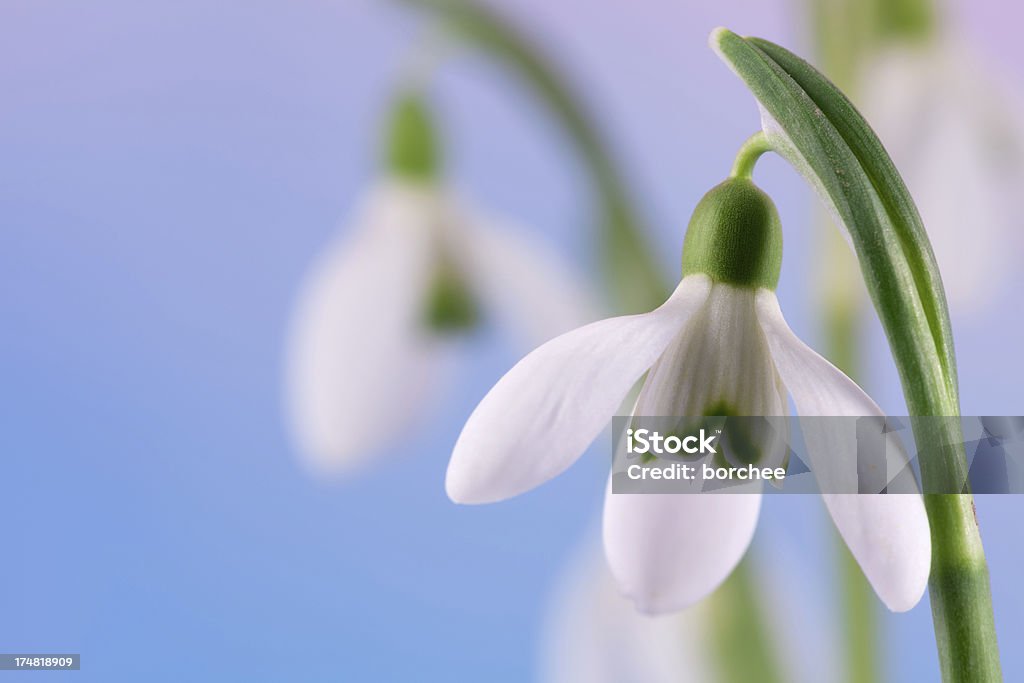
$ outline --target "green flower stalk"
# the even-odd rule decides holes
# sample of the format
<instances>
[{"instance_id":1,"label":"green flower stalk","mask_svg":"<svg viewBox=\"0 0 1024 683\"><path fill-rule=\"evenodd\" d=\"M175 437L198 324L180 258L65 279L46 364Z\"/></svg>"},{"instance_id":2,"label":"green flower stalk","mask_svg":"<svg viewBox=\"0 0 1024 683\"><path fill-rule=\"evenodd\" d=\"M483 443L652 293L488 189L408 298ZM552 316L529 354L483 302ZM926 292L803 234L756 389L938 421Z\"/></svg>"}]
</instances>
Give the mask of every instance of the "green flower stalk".
<instances>
[{"instance_id":1,"label":"green flower stalk","mask_svg":"<svg viewBox=\"0 0 1024 683\"><path fill-rule=\"evenodd\" d=\"M959 416L959 401L955 360L948 310L936 262L916 207L885 149L849 100L828 80L800 58L767 40L742 37L720 28L711 35L711 45L752 91L761 106L763 127L769 143L804 175L849 233L875 307L885 328L902 382L908 409L912 416ZM932 536L931 600L941 667L945 681L1001 681L987 568L971 497L966 489L966 465L959 426L953 419L938 423L913 422L915 438L922 451L921 468L924 490L932 492L925 496Z\"/></svg>"}]
</instances>

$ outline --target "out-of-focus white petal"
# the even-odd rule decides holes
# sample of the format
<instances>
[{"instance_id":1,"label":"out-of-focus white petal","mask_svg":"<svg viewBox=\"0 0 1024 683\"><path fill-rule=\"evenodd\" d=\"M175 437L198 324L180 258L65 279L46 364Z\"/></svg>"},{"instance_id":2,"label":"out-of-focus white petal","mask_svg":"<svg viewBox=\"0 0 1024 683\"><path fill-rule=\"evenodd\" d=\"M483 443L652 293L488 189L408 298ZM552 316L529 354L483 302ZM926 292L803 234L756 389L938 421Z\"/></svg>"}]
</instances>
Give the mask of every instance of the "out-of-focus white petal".
<instances>
[{"instance_id":1,"label":"out-of-focus white petal","mask_svg":"<svg viewBox=\"0 0 1024 683\"><path fill-rule=\"evenodd\" d=\"M837 528L880 598L892 611L906 611L918 603L927 584L931 555L929 526L922 499L919 494L838 494L825 492L823 498ZM882 416L881 410L854 382L798 339L784 320L775 293L762 289L757 296L757 313L782 380L792 396L799 416ZM841 434L838 427L818 428L809 423L803 432L814 471L824 491L828 490L830 477L837 476L831 467L848 463L856 468L856 454L843 453L843 449L856 442L854 434Z\"/></svg>"},{"instance_id":2,"label":"out-of-focus white petal","mask_svg":"<svg viewBox=\"0 0 1024 683\"><path fill-rule=\"evenodd\" d=\"M624 595L632 599L638 610L651 614L667 613L687 607L706 597L731 573L747 550L755 530L760 508L761 497L759 484L744 485L742 493L613 494L609 480L605 501L603 525L605 550L610 568Z\"/></svg>"},{"instance_id":3,"label":"out-of-focus white petal","mask_svg":"<svg viewBox=\"0 0 1024 683\"><path fill-rule=\"evenodd\" d=\"M400 184L385 184L373 190L357 215L353 231L328 247L313 265L299 291L286 341L285 402L292 433L303 456L317 472L332 473L350 468L381 445L381 439L402 434L419 409L437 351L422 326L422 300L431 265L429 218L436 200L428 191Z\"/></svg>"},{"instance_id":4,"label":"out-of-focus white petal","mask_svg":"<svg viewBox=\"0 0 1024 683\"><path fill-rule=\"evenodd\" d=\"M729 593L719 602L716 595L683 611L655 617L638 613L630 600L622 597L595 543L587 543L573 553L552 594L541 639L542 647L539 679L545 683L709 683L728 679L733 657L744 658L747 654L743 648L722 648L720 621L746 618ZM835 642L837 637L827 610L817 609L823 602L807 591L806 579L813 568L780 552L758 556L757 571L750 573L757 604L749 606L752 611L761 610L774 627L764 634L784 681L826 681L839 670ZM787 537L774 541L780 544L792 540ZM805 657L806 652L815 652L814 658Z\"/></svg>"},{"instance_id":5,"label":"out-of-focus white petal","mask_svg":"<svg viewBox=\"0 0 1024 683\"><path fill-rule=\"evenodd\" d=\"M596 546L588 544L572 561L559 581L549 609L544 636L540 680L549 683L652 683L707 682L717 680L707 654L707 632L711 617L706 603L677 614L654 618L637 613L630 601L621 596L604 560Z\"/></svg>"},{"instance_id":6,"label":"out-of-focus white petal","mask_svg":"<svg viewBox=\"0 0 1024 683\"><path fill-rule=\"evenodd\" d=\"M595 320L598 316L596 297L588 288L583 278L547 248L542 241L510 226L497 224L467 214L467 223L461 240L452 245L458 248L464 261L463 266L488 306L511 332L521 337L527 348L532 348L564 332Z\"/></svg>"},{"instance_id":7,"label":"out-of-focus white petal","mask_svg":"<svg viewBox=\"0 0 1024 683\"><path fill-rule=\"evenodd\" d=\"M935 252L950 303L954 310L981 310L1005 282L1012 263L1013 245L1020 245L1019 188L1024 181L1024 102L964 45L942 38L927 45L890 49L868 64L860 77L864 85L863 109L901 172L920 211Z\"/></svg>"},{"instance_id":8,"label":"out-of-focus white petal","mask_svg":"<svg viewBox=\"0 0 1024 683\"><path fill-rule=\"evenodd\" d=\"M455 446L447 473L446 486L449 497L457 503L479 503L500 501L535 487L569 468L605 426L634 382L653 364L692 313L705 302L711 283L703 274L685 278L667 302L650 313L606 319L572 331L551 340L522 359L488 393L470 416Z\"/></svg>"}]
</instances>

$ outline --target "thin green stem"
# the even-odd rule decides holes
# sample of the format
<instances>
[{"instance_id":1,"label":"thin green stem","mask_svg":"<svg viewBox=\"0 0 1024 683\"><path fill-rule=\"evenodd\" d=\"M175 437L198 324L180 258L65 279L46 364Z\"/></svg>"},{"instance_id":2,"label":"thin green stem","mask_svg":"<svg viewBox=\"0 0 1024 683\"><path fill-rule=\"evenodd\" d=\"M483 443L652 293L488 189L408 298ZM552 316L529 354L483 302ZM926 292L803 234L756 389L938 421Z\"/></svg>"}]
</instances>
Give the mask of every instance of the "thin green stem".
<instances>
[{"instance_id":1,"label":"thin green stem","mask_svg":"<svg viewBox=\"0 0 1024 683\"><path fill-rule=\"evenodd\" d=\"M763 683L782 683L785 679L781 674L781 667L776 654L777 648L770 638L767 618L756 590L752 572L752 559L748 556L737 567L726 581L710 598L713 608L710 615L710 648L714 654L713 661L718 680L722 683L749 683L754 680Z\"/></svg>"},{"instance_id":2,"label":"thin green stem","mask_svg":"<svg viewBox=\"0 0 1024 683\"><path fill-rule=\"evenodd\" d=\"M837 558L843 605L843 632L846 645L845 680L849 683L873 683L880 680L879 641L879 612L876 598L858 563L840 537L836 534Z\"/></svg>"},{"instance_id":3,"label":"thin green stem","mask_svg":"<svg viewBox=\"0 0 1024 683\"><path fill-rule=\"evenodd\" d=\"M594 119L584 107L580 98L540 49L492 10L470 0L400 0L408 4L432 11L462 39L480 48L504 67L511 69L532 91L560 126L582 161L603 216L601 237L603 269L611 285L611 293L622 309L629 311L646 311L662 303L671 289L654 257L654 253L647 241L647 234L629 189Z\"/></svg>"},{"instance_id":4,"label":"thin green stem","mask_svg":"<svg viewBox=\"0 0 1024 683\"><path fill-rule=\"evenodd\" d=\"M925 494L925 503L932 531L932 564L929 582L932 611L943 681L978 682L1002 681L1002 677L995 631L988 571L976 518L973 499L971 495Z\"/></svg>"},{"instance_id":5,"label":"thin green stem","mask_svg":"<svg viewBox=\"0 0 1024 683\"><path fill-rule=\"evenodd\" d=\"M757 161L765 153L773 150L773 146L762 131L758 131L746 140L737 153L731 172L729 177L750 179Z\"/></svg>"}]
</instances>

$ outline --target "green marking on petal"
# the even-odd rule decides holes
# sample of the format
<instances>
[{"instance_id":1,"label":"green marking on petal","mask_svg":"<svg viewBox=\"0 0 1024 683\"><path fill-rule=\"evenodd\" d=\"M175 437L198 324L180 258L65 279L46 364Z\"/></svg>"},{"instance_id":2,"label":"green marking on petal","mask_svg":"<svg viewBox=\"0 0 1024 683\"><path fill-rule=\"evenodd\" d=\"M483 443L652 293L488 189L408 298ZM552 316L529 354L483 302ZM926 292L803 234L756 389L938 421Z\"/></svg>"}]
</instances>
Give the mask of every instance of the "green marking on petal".
<instances>
[{"instance_id":1,"label":"green marking on petal","mask_svg":"<svg viewBox=\"0 0 1024 683\"><path fill-rule=\"evenodd\" d=\"M703 414L706 417L729 417L739 415L739 410L732 404L725 400L720 400L710 404L704 411Z\"/></svg>"},{"instance_id":2,"label":"green marking on petal","mask_svg":"<svg viewBox=\"0 0 1024 683\"><path fill-rule=\"evenodd\" d=\"M454 263L449 258L442 258L436 269L428 289L425 310L425 323L432 330L443 333L452 333L464 331L474 328L480 321L480 309L474 295L462 274Z\"/></svg>"}]
</instances>

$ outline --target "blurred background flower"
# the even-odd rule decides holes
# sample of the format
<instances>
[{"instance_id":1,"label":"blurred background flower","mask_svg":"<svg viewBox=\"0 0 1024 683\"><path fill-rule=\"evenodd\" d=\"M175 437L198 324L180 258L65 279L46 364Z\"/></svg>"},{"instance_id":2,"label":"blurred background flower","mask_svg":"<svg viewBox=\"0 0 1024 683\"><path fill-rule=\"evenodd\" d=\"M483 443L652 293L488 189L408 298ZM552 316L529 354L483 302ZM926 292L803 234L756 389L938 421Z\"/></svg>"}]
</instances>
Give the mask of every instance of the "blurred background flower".
<instances>
[{"instance_id":1,"label":"blurred background flower","mask_svg":"<svg viewBox=\"0 0 1024 683\"><path fill-rule=\"evenodd\" d=\"M528 348L593 318L597 306L582 277L546 250L543 242L468 208L444 184L439 136L422 97L405 95L395 103L388 129L386 177L368 193L352 227L320 256L300 291L289 332L286 353L286 399L292 430L301 452L315 471L325 475L345 471L422 425L421 418L438 415L430 409L438 402L437 371L452 360L452 341L469 335L490 317L507 326L509 335Z\"/></svg>"},{"instance_id":2,"label":"blurred background flower","mask_svg":"<svg viewBox=\"0 0 1024 683\"><path fill-rule=\"evenodd\" d=\"M907 181L931 236L952 308L959 311L979 311L990 306L1015 269L1015 256L1024 248L1024 219L1020 210L1019 189L1024 183L1024 106L1017 89L977 55L970 45L954 37L937 36L925 45L892 46L866 65L864 108Z\"/></svg>"},{"instance_id":3,"label":"blurred background flower","mask_svg":"<svg viewBox=\"0 0 1024 683\"><path fill-rule=\"evenodd\" d=\"M542 634L539 680L548 683L592 682L597 683L724 683L743 680L833 683L844 679L837 666L836 649L837 630L828 624L816 624L808 606L809 595L797 589L799 583L788 579L800 572L771 557L757 557L757 575L740 579L735 575L710 599L676 613L654 617L637 613L631 601L620 594L597 543L586 542L577 548L554 585ZM752 562L746 562L737 569L737 575L751 572ZM759 632L770 614L773 627ZM800 655L813 650L813 659Z\"/></svg>"},{"instance_id":4,"label":"blurred background flower","mask_svg":"<svg viewBox=\"0 0 1024 683\"><path fill-rule=\"evenodd\" d=\"M593 683L621 683L646 681L651 683L714 682L714 656L706 651L708 644L706 636L710 603L700 604L677 614L655 618L638 613L630 600L622 596L608 569L599 547L586 547L587 553L580 551L560 577L551 602L541 650L541 680L551 683L571 683L577 681L589 681Z\"/></svg>"}]
</instances>

